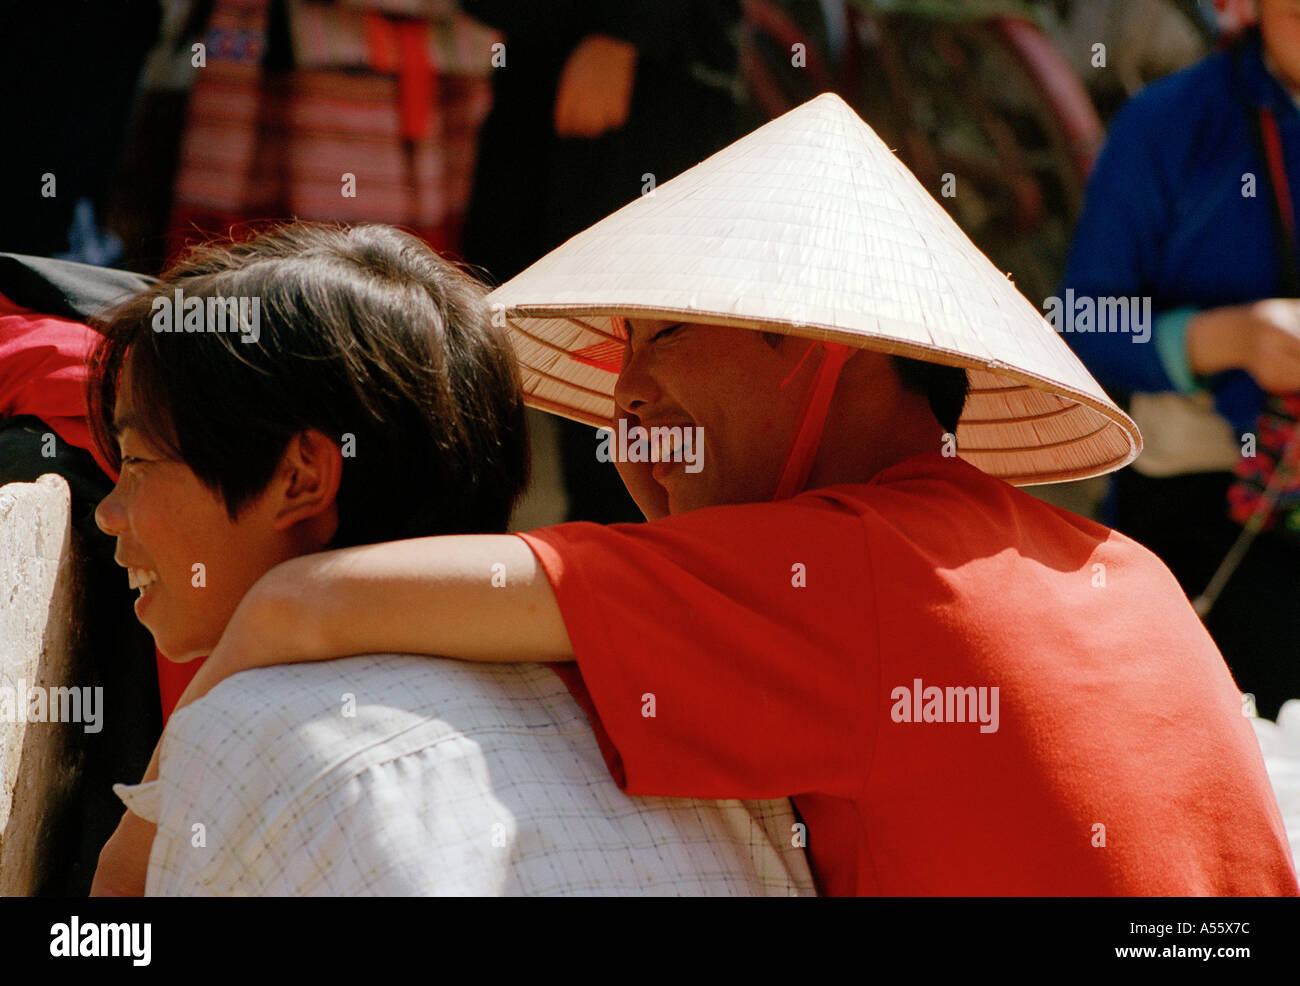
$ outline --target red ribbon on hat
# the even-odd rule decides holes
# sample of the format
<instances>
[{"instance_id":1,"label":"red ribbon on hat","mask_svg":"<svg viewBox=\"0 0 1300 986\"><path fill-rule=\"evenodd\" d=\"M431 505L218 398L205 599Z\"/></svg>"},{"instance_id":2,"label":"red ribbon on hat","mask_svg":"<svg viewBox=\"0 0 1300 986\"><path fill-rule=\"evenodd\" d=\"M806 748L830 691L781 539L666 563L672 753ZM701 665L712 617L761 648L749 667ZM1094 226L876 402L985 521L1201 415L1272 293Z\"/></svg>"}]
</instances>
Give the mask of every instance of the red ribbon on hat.
<instances>
[{"instance_id":1,"label":"red ribbon on hat","mask_svg":"<svg viewBox=\"0 0 1300 986\"><path fill-rule=\"evenodd\" d=\"M822 357L814 378L804 398L799 415L798 431L786 458L773 500L787 499L802 491L807 482L819 448L831 400L843 367L854 351L853 347L833 342L812 342L792 373L780 385L782 390L793 380L813 353L820 350ZM568 354L572 360L613 373L619 373L624 345L621 341L608 340ZM615 316L611 321L613 334L620 339L627 339L626 322Z\"/></svg>"},{"instance_id":2,"label":"red ribbon on hat","mask_svg":"<svg viewBox=\"0 0 1300 986\"><path fill-rule=\"evenodd\" d=\"M802 492L807 482L820 445L831 400L843 367L855 349L843 344L827 342L811 344L795 370L781 385L782 389L795 377L813 351L820 348L823 354L814 379L806 394L800 411L798 431L786 459L773 500L782 500Z\"/></svg>"},{"instance_id":3,"label":"red ribbon on hat","mask_svg":"<svg viewBox=\"0 0 1300 986\"><path fill-rule=\"evenodd\" d=\"M625 318L611 317L612 331L617 340L607 340L575 351L569 354L569 358L576 362L615 374L620 373L627 334Z\"/></svg>"}]
</instances>

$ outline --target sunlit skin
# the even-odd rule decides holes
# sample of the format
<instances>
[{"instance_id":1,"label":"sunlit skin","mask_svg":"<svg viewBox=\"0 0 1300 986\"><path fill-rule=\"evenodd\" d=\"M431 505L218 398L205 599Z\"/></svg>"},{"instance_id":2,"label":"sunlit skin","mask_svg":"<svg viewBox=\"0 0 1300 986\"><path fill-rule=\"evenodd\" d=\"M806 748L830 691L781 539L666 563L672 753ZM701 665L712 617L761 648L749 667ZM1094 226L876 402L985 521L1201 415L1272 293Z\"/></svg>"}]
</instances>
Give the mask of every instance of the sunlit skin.
<instances>
[{"instance_id":1,"label":"sunlit skin","mask_svg":"<svg viewBox=\"0 0 1300 986\"><path fill-rule=\"evenodd\" d=\"M528 545L512 535L473 535L418 539L310 555L305 553L270 572L247 597L215 651L178 702L179 709L226 678L248 668L366 653L431 653L471 660L573 661L573 649L550 585ZM620 463L619 471L646 517L655 519L701 507L769 500L776 488L805 394L816 371L816 356L804 361L810 341L789 335L774 348L749 329L633 319L616 393L617 409L633 425L677 424L705 429L704 469L694 475L677 465ZM879 471L916 454L940 450L943 431L924 396L904 389L887 355L861 349L843 367L807 488L869 482ZM97 894L143 894L154 827L128 811L101 855L93 892ZM272 503L253 507L255 537L286 529L280 511L292 497L291 475L306 473L302 458L289 453L269 492ZM135 559L125 548L167 555L185 575L186 550L172 551L173 535L158 517L126 527L119 558ZM182 480L178 489L195 497L196 515L214 539L244 537ZM512 573L508 589L495 588L481 575L500 562ZM303 545L325 539L310 523ZM143 780L158 778L157 749ZM287 549L273 536L264 558ZM218 627L230 614L224 605L211 624ZM310 460L336 464L337 446L333 453ZM176 604L176 620L185 620L188 607Z\"/></svg>"},{"instance_id":2,"label":"sunlit skin","mask_svg":"<svg viewBox=\"0 0 1300 986\"><path fill-rule=\"evenodd\" d=\"M1259 24L1264 46L1276 70L1293 90L1300 90L1300 0L1258 0Z\"/></svg>"},{"instance_id":3,"label":"sunlit skin","mask_svg":"<svg viewBox=\"0 0 1300 986\"><path fill-rule=\"evenodd\" d=\"M231 520L220 495L204 486L190 468L153 447L132 423L134 410L125 385L114 409L123 468L116 486L96 508L95 519L101 530L117 539L115 561L124 568L152 572L158 577L135 601L136 616L152 635L161 653L179 663L207 655L215 646L240 599L258 578L278 563L325 546L337 528L336 498L341 471L341 451L320 432L307 432L289 444L279 469L265 491Z\"/></svg>"},{"instance_id":4,"label":"sunlit skin","mask_svg":"<svg viewBox=\"0 0 1300 986\"><path fill-rule=\"evenodd\" d=\"M804 391L793 382L782 391L781 383L791 374L808 342L784 338L779 350L767 345L759 334L747 329L631 319L623 366L615 388L616 408L627 417L628 425L702 427L704 447L701 470L691 474L681 462L663 462L648 467L654 482L666 492L669 513L723 503L760 502L771 498L784 456L794 435L794 416ZM761 403L749 399L758 392L770 396Z\"/></svg>"},{"instance_id":5,"label":"sunlit skin","mask_svg":"<svg viewBox=\"0 0 1300 986\"><path fill-rule=\"evenodd\" d=\"M1186 329L1186 350L1189 368L1198 376L1209 376L1229 369L1244 368L1265 391L1276 394L1292 393L1300 387L1300 308L1295 298L1265 298L1253 302L1207 309L1190 320ZM1257 4L1262 42L1273 72L1294 92L1300 92L1300 0L1260 0Z\"/></svg>"},{"instance_id":6,"label":"sunlit skin","mask_svg":"<svg viewBox=\"0 0 1300 986\"><path fill-rule=\"evenodd\" d=\"M770 346L759 332L741 328L631 318L623 366L614 391L616 413L626 418L628 427L680 426L703 428L703 468L689 473L683 463L618 463L619 473L639 506L649 519L709 506L770 501L798 427L799 408L816 372L817 353L805 360L811 342L806 338L782 335L779 346ZM867 481L881 469L918 451L939 449L942 430L923 396L903 389L886 355L863 349L853 355L842 371L836 394L852 394L851 399L833 401L808 487Z\"/></svg>"}]
</instances>

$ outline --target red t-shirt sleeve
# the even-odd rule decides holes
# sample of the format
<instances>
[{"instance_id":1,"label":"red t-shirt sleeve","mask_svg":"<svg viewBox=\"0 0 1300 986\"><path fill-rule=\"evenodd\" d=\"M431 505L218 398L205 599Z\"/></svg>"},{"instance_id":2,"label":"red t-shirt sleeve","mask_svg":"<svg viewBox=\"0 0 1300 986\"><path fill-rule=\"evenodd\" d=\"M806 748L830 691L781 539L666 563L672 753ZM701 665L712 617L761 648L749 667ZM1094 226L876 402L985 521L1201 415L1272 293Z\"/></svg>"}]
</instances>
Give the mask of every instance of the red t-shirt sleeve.
<instances>
[{"instance_id":1,"label":"red t-shirt sleeve","mask_svg":"<svg viewBox=\"0 0 1300 986\"><path fill-rule=\"evenodd\" d=\"M703 798L768 798L815 792L856 798L865 786L875 728L880 676L872 575L861 517L815 495L781 503L703 509L642 525L566 524L521 535L536 554L557 597L584 682L621 763L611 763L611 771L628 793Z\"/></svg>"}]
</instances>

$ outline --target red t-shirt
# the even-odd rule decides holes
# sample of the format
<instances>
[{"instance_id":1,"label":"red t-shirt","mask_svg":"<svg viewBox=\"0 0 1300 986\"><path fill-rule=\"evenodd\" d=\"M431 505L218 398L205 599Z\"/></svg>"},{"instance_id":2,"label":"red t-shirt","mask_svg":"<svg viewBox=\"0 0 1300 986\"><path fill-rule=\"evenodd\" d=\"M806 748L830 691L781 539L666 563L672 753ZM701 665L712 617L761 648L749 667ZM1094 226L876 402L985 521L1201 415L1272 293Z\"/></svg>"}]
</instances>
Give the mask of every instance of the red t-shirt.
<instances>
[{"instance_id":1,"label":"red t-shirt","mask_svg":"<svg viewBox=\"0 0 1300 986\"><path fill-rule=\"evenodd\" d=\"M782 502L701 509L643 525L567 524L522 535L538 557L555 592L601 727L611 774L631 794L712 798L792 797L806 828L809 855L822 890L828 894L1059 895L1268 895L1297 893L1295 870L1260 751L1227 666L1167 567L1134 541L934 452L889 467L868 483L818 489Z\"/></svg>"}]
</instances>

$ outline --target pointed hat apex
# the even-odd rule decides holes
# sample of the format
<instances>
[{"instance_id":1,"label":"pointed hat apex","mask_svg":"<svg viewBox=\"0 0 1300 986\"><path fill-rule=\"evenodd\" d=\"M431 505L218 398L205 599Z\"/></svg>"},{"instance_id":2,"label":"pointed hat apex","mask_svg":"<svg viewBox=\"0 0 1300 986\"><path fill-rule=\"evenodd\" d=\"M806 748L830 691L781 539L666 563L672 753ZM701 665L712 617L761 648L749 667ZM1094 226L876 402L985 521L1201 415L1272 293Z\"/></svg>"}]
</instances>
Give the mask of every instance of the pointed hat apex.
<instances>
[{"instance_id":1,"label":"pointed hat apex","mask_svg":"<svg viewBox=\"0 0 1300 986\"><path fill-rule=\"evenodd\" d=\"M1141 449L1141 435L1037 310L983 254L864 121L835 94L825 93L771 121L660 187L646 179L645 194L574 237L492 293L488 301L507 317L521 361L527 403L589 424L609 424L622 340L611 326L611 316L687 320L822 339L967 368L972 387L955 436L958 454L990 474L1021 484L1078 479L1109 472L1131 462Z\"/></svg>"}]
</instances>

